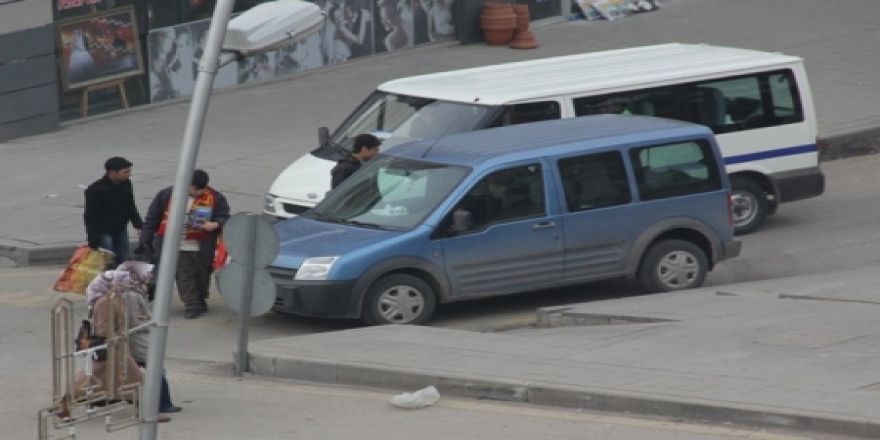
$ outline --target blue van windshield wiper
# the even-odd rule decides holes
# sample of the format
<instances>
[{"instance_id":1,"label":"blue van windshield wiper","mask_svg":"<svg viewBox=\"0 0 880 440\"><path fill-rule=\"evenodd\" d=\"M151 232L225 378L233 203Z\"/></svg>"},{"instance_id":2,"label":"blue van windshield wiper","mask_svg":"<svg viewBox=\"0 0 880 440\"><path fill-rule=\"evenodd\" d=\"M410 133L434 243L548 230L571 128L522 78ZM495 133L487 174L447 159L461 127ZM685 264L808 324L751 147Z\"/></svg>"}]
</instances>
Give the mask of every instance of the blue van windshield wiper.
<instances>
[{"instance_id":1,"label":"blue van windshield wiper","mask_svg":"<svg viewBox=\"0 0 880 440\"><path fill-rule=\"evenodd\" d=\"M345 221L338 218L327 216L322 214L316 213L312 210L309 210L305 216L307 216L317 220L333 223L344 223Z\"/></svg>"},{"instance_id":2,"label":"blue van windshield wiper","mask_svg":"<svg viewBox=\"0 0 880 440\"><path fill-rule=\"evenodd\" d=\"M369 223L362 222L354 220L345 220L339 219L339 222L342 223L354 226L363 227L374 229L388 230L388 228L377 224Z\"/></svg>"}]
</instances>

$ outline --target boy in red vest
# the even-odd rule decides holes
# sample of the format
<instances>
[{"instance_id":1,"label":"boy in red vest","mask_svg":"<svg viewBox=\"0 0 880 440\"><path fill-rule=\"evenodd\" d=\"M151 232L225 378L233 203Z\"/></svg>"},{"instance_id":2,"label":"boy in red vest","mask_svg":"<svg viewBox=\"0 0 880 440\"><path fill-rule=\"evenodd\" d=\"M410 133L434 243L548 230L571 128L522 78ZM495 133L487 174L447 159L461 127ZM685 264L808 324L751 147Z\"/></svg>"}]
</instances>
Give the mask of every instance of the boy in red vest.
<instances>
[{"instance_id":1,"label":"boy in red vest","mask_svg":"<svg viewBox=\"0 0 880 440\"><path fill-rule=\"evenodd\" d=\"M207 300L213 261L217 239L223 225L230 216L230 209L226 198L218 191L208 185L209 177L205 170L195 169L193 175L187 205L187 214L184 230L184 236L181 241L176 278L180 298L185 306L185 318L194 319L207 311ZM145 218L140 243L153 249L152 255L161 255L161 247L168 221L172 187L168 187L158 192L151 203Z\"/></svg>"}]
</instances>

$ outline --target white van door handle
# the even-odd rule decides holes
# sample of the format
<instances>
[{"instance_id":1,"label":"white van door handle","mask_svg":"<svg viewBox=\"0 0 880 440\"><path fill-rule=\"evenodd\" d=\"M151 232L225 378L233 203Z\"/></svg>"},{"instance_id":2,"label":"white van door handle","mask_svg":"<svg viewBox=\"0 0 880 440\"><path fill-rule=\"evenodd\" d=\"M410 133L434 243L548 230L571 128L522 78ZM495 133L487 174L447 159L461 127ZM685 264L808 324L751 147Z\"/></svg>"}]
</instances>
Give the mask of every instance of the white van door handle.
<instances>
[{"instance_id":1,"label":"white van door handle","mask_svg":"<svg viewBox=\"0 0 880 440\"><path fill-rule=\"evenodd\" d=\"M553 228L556 226L555 222L540 222L542 223L537 223L532 226L533 230L539 230Z\"/></svg>"}]
</instances>

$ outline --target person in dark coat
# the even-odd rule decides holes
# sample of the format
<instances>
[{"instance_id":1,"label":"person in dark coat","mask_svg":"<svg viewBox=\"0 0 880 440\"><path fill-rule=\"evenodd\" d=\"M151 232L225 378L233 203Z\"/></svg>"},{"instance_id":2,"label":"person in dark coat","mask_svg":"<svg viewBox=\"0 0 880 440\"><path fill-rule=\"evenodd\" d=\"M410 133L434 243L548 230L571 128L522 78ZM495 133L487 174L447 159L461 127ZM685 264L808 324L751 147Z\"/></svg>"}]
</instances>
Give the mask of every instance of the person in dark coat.
<instances>
[{"instance_id":1,"label":"person in dark coat","mask_svg":"<svg viewBox=\"0 0 880 440\"><path fill-rule=\"evenodd\" d=\"M331 189L335 188L346 179L359 169L363 163L369 161L378 155L381 142L376 136L369 134L361 134L356 136L353 143L352 154L344 159L338 161L337 165L331 170Z\"/></svg>"},{"instance_id":2,"label":"person in dark coat","mask_svg":"<svg viewBox=\"0 0 880 440\"><path fill-rule=\"evenodd\" d=\"M116 255L114 267L128 258L129 250L129 238L127 228L129 221L137 231L143 228L143 221L138 211L134 200L133 187L130 181L132 163L121 157L111 157L104 164L105 174L102 178L92 183L84 192L85 199L84 220L88 243L89 247L96 249L100 247L113 251Z\"/></svg>"},{"instance_id":3,"label":"person in dark coat","mask_svg":"<svg viewBox=\"0 0 880 440\"><path fill-rule=\"evenodd\" d=\"M189 196L186 221L184 227L184 236L181 242L176 275L177 286L180 297L185 306L185 318L190 319L196 318L207 311L208 290L210 286L210 278L217 240L223 225L230 216L230 207L224 195L208 185L209 177L205 170L197 169L193 173ZM167 187L156 194L148 209L141 238L140 245L150 248L152 255L159 256L166 229L173 186Z\"/></svg>"}]
</instances>

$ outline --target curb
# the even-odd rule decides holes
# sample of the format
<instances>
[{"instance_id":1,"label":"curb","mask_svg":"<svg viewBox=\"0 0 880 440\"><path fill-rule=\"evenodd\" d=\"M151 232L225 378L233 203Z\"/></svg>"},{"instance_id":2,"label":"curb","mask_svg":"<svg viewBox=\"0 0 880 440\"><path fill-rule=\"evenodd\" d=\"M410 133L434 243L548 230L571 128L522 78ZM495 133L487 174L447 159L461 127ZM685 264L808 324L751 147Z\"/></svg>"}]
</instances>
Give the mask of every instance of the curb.
<instances>
[{"instance_id":1,"label":"curb","mask_svg":"<svg viewBox=\"0 0 880 440\"><path fill-rule=\"evenodd\" d=\"M18 267L40 265L45 265L64 264L68 262L79 244L70 244L68 245L55 245L27 247L0 245L0 257L5 257L14 261Z\"/></svg>"},{"instance_id":2,"label":"curb","mask_svg":"<svg viewBox=\"0 0 880 440\"><path fill-rule=\"evenodd\" d=\"M866 155L877 154L880 150L880 127L876 127L845 134L836 135L825 138L820 138L817 140L820 161L826 161Z\"/></svg>"},{"instance_id":3,"label":"curb","mask_svg":"<svg viewBox=\"0 0 880 440\"><path fill-rule=\"evenodd\" d=\"M653 416L680 418L689 420L740 424L796 430L828 434L880 438L880 422L868 419L805 411L800 412L779 408L687 398L676 399L671 397L640 393L572 387L555 384L419 371L374 364L336 361L327 359L290 356L277 356L249 351L250 373L263 376L342 385L400 389L415 389L434 384L441 393L461 397L530 403L538 405Z\"/></svg>"}]
</instances>

